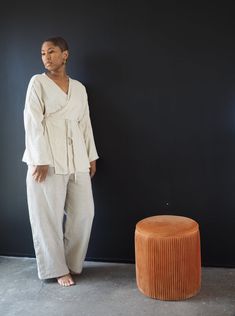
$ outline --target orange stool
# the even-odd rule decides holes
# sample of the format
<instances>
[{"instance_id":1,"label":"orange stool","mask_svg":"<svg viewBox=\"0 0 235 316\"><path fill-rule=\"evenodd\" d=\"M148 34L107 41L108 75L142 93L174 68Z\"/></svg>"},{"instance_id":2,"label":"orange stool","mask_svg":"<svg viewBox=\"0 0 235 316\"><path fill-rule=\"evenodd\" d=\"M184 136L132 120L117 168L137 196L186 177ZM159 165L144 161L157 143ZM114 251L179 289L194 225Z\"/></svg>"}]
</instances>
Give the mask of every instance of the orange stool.
<instances>
[{"instance_id":1,"label":"orange stool","mask_svg":"<svg viewBox=\"0 0 235 316\"><path fill-rule=\"evenodd\" d=\"M201 261L200 238L199 227L197 222L187 217L171 215L158 215L146 218L140 221L136 224L135 235L135 251L136 273L137 286L142 293L153 298L163 300L179 300L186 299L195 295L199 292L201 285Z\"/></svg>"}]
</instances>

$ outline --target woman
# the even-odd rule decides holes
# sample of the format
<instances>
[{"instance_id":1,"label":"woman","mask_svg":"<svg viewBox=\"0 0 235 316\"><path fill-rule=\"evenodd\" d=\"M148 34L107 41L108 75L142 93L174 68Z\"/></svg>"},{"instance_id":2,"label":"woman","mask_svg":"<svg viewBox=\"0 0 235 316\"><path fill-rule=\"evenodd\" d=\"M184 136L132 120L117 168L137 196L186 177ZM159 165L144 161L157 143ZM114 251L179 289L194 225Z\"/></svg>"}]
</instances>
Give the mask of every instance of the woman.
<instances>
[{"instance_id":1,"label":"woman","mask_svg":"<svg viewBox=\"0 0 235 316\"><path fill-rule=\"evenodd\" d=\"M91 183L91 178L95 175L97 155L90 118L86 89L80 82L69 77L66 72L66 65L69 55L68 46L65 40L59 36L44 41L41 48L42 59L46 72L32 76L27 89L24 112L25 140L25 151L22 160L27 163L28 169L26 182L28 206L39 279L56 278L59 284L63 286L69 286L75 284L72 274L81 274L87 250L94 214L94 207Z\"/></svg>"}]
</instances>

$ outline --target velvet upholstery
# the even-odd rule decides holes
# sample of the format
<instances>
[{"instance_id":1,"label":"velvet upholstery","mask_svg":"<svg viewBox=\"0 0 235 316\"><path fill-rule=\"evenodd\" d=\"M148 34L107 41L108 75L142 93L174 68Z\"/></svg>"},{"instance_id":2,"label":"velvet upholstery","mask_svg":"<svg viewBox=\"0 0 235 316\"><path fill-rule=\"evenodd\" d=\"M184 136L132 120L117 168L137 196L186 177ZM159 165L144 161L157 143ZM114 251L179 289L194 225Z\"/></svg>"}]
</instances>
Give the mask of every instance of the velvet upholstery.
<instances>
[{"instance_id":1,"label":"velvet upholstery","mask_svg":"<svg viewBox=\"0 0 235 316\"><path fill-rule=\"evenodd\" d=\"M155 299L166 300L179 300L186 299L195 295L199 292L201 284L201 260L200 239L199 224L194 220L183 216L167 215L159 215L146 218L138 222L135 229L135 249L136 279L138 288L144 294Z\"/></svg>"}]
</instances>

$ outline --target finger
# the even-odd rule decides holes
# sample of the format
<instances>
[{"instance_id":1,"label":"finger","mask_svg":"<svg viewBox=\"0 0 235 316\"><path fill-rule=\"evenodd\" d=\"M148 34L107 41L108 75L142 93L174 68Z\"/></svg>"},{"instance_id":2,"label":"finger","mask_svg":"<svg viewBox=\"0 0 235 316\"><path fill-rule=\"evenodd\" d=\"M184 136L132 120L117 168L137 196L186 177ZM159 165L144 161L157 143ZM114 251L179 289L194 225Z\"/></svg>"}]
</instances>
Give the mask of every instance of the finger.
<instances>
[{"instance_id":1,"label":"finger","mask_svg":"<svg viewBox=\"0 0 235 316\"><path fill-rule=\"evenodd\" d=\"M37 182L40 182L41 174L38 172L36 172L34 176L34 180Z\"/></svg>"},{"instance_id":2,"label":"finger","mask_svg":"<svg viewBox=\"0 0 235 316\"><path fill-rule=\"evenodd\" d=\"M42 177L41 175L40 182L43 182L45 180L46 176L44 174Z\"/></svg>"},{"instance_id":3,"label":"finger","mask_svg":"<svg viewBox=\"0 0 235 316\"><path fill-rule=\"evenodd\" d=\"M93 170L90 174L91 178L93 178L95 174L95 172Z\"/></svg>"},{"instance_id":4,"label":"finger","mask_svg":"<svg viewBox=\"0 0 235 316\"><path fill-rule=\"evenodd\" d=\"M39 178L39 182L43 182L46 178L47 174L46 172L42 173L41 173Z\"/></svg>"},{"instance_id":5,"label":"finger","mask_svg":"<svg viewBox=\"0 0 235 316\"><path fill-rule=\"evenodd\" d=\"M34 179L35 180L36 180L38 176L37 172L36 172L32 174L32 176Z\"/></svg>"},{"instance_id":6,"label":"finger","mask_svg":"<svg viewBox=\"0 0 235 316\"><path fill-rule=\"evenodd\" d=\"M33 176L36 175L37 171L37 169L35 168L32 173Z\"/></svg>"}]
</instances>

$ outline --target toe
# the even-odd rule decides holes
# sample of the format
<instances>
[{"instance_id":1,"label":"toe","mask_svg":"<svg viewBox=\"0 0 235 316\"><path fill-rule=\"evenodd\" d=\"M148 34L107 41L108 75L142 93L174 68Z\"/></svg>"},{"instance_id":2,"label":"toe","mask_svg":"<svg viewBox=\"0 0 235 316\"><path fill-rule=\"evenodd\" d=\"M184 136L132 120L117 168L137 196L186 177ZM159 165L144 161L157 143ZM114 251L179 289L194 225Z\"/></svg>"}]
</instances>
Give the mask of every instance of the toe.
<instances>
[{"instance_id":1,"label":"toe","mask_svg":"<svg viewBox=\"0 0 235 316\"><path fill-rule=\"evenodd\" d=\"M62 286L63 286L67 287L75 284L75 283L72 278L70 274L57 278L58 283Z\"/></svg>"}]
</instances>

